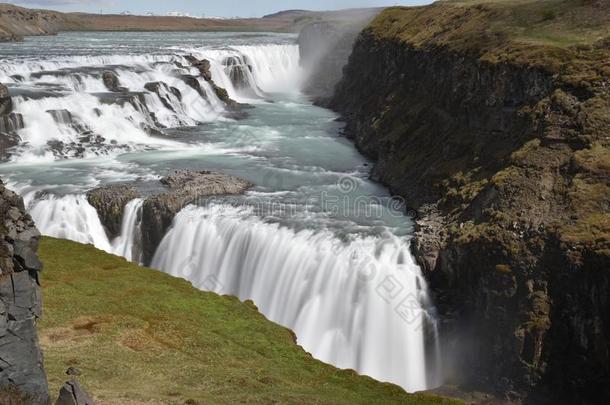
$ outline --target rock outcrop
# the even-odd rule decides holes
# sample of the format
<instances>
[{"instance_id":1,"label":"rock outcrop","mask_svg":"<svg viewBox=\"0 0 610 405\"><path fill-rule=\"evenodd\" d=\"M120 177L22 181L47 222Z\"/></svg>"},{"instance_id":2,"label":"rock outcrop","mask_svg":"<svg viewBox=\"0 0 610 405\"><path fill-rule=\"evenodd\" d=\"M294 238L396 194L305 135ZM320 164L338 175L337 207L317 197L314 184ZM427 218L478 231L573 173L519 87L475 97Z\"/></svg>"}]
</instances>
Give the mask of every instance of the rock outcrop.
<instances>
[{"instance_id":1,"label":"rock outcrop","mask_svg":"<svg viewBox=\"0 0 610 405\"><path fill-rule=\"evenodd\" d=\"M46 376L44 371L42 354L38 343L36 323L42 312L42 307L38 273L43 269L37 255L38 242L40 236L31 218L26 212L21 198L9 190L0 182L0 389L10 389L27 400L30 404L48 404L48 392Z\"/></svg>"},{"instance_id":2,"label":"rock outcrop","mask_svg":"<svg viewBox=\"0 0 610 405\"><path fill-rule=\"evenodd\" d=\"M102 75L102 80L105 86L109 91L114 92L123 92L128 90L125 88L120 86L120 82L117 74L111 71L105 71Z\"/></svg>"},{"instance_id":3,"label":"rock outcrop","mask_svg":"<svg viewBox=\"0 0 610 405\"><path fill-rule=\"evenodd\" d=\"M0 162L7 160L10 156L9 150L20 143L21 140L16 131L24 127L22 114L17 114L12 112L13 107L12 100L9 90L5 85L0 84Z\"/></svg>"},{"instance_id":4,"label":"rock outcrop","mask_svg":"<svg viewBox=\"0 0 610 405\"><path fill-rule=\"evenodd\" d=\"M83 389L76 379L65 383L60 390L59 396L54 405L95 405L94 401Z\"/></svg>"},{"instance_id":5,"label":"rock outcrop","mask_svg":"<svg viewBox=\"0 0 610 405\"><path fill-rule=\"evenodd\" d=\"M139 197L140 194L135 187L127 185L112 185L92 190L87 193L87 200L96 210L101 221L105 228L107 234L110 239L116 238L120 234L124 209L127 204L134 199Z\"/></svg>"},{"instance_id":6,"label":"rock outcrop","mask_svg":"<svg viewBox=\"0 0 610 405\"><path fill-rule=\"evenodd\" d=\"M331 104L347 121L345 132L364 153L377 161L372 175L425 214L419 224L413 251L430 281L442 319L443 353L451 353L443 368L450 371L449 381L495 392L513 400L527 398L535 403L560 395L569 403L604 403L610 401L610 161L610 71L605 68L610 52L604 41L565 48L511 41L514 20L502 19L514 12L529 16L530 32L547 29L540 18L545 8L537 2L506 5L492 3L468 6L445 3L419 8L386 10L360 35ZM609 10L588 3L580 6L566 5L565 15L555 14L554 25L587 15L588 31L610 22Z\"/></svg>"},{"instance_id":7,"label":"rock outcrop","mask_svg":"<svg viewBox=\"0 0 610 405\"><path fill-rule=\"evenodd\" d=\"M242 110L248 106L237 102L230 97L226 89L219 86L214 82L210 69L211 66L209 61L204 59L200 60L191 55L186 55L185 58L190 65L199 71L200 75L205 81L209 83L218 99L222 101L228 111L228 116L237 119L243 119L248 115ZM198 81L196 76L186 75L181 75L182 80L190 86L199 92L200 95L205 98L208 96Z\"/></svg>"},{"instance_id":8,"label":"rock outcrop","mask_svg":"<svg viewBox=\"0 0 610 405\"><path fill-rule=\"evenodd\" d=\"M4 85L0 85L0 115L4 115L9 114L12 110L12 99L9 92L8 88Z\"/></svg>"},{"instance_id":9,"label":"rock outcrop","mask_svg":"<svg viewBox=\"0 0 610 405\"><path fill-rule=\"evenodd\" d=\"M248 182L231 175L202 171L179 171L160 180L168 191L147 198L143 205L142 223L143 245L143 255L144 263L149 263L152 259L156 249L172 222L176 214L184 207L200 198L217 195L241 194L253 185Z\"/></svg>"},{"instance_id":10,"label":"rock outcrop","mask_svg":"<svg viewBox=\"0 0 610 405\"><path fill-rule=\"evenodd\" d=\"M171 225L176 214L188 204L197 203L198 199L211 196L241 194L252 186L248 181L230 175L205 171L197 171L183 170L174 173L161 179L158 188L148 184L146 191L142 192L134 185L128 184L107 186L92 190L87 194L89 202L95 207L102 223L106 229L111 239L119 235L125 206L129 202L136 198L143 198L141 230L142 236L142 262L149 265L160 242Z\"/></svg>"},{"instance_id":11,"label":"rock outcrop","mask_svg":"<svg viewBox=\"0 0 610 405\"><path fill-rule=\"evenodd\" d=\"M200 74L207 82L212 81L212 75L210 70L211 66L210 61L205 59L199 60L191 55L186 55L185 58L187 61L189 63L200 72Z\"/></svg>"}]
</instances>

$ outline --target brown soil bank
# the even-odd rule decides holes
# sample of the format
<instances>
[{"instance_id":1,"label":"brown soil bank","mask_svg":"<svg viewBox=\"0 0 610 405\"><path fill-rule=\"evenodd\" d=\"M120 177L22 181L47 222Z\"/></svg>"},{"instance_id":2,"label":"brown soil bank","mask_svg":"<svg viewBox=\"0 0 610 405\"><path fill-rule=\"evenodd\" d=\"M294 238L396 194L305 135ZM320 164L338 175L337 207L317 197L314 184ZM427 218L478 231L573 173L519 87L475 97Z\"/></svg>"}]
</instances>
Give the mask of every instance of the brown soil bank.
<instances>
[{"instance_id":1,"label":"brown soil bank","mask_svg":"<svg viewBox=\"0 0 610 405\"><path fill-rule=\"evenodd\" d=\"M610 1L551 0L545 1L443 2L424 7L386 9L360 34L331 104L347 120L346 132L364 153L378 160L373 174L423 213L413 250L431 282L443 320L445 361L449 382L493 391L512 400L544 404L559 395L568 403L609 403L610 394Z\"/></svg>"},{"instance_id":2,"label":"brown soil bank","mask_svg":"<svg viewBox=\"0 0 610 405\"><path fill-rule=\"evenodd\" d=\"M7 4L0 4L0 41L9 41L20 40L23 36L42 35L50 35L65 31L248 31L299 32L304 26L313 22L330 19L334 21L360 19L363 14L370 14L372 9L358 9L322 12L299 10L289 10L259 18L237 19L200 19L185 17L149 16L73 13L61 13L56 11L29 9Z\"/></svg>"}]
</instances>

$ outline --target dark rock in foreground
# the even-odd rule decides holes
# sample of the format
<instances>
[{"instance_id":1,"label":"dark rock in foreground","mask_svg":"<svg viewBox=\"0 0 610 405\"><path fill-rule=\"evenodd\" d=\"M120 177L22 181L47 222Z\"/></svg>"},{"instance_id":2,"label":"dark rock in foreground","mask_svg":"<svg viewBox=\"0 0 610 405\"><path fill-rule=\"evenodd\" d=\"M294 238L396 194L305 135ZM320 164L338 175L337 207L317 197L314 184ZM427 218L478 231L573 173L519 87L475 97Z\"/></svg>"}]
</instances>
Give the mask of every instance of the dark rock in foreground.
<instances>
[{"instance_id":1,"label":"dark rock in foreground","mask_svg":"<svg viewBox=\"0 0 610 405\"><path fill-rule=\"evenodd\" d=\"M46 404L48 400L48 390L42 355L37 339L36 323L41 314L42 308L40 289L38 282L38 273L43 269L37 255L38 244L40 235L31 218L26 212L21 198L4 187L0 180L0 389L11 389L28 398L28 404Z\"/></svg>"},{"instance_id":2,"label":"dark rock in foreground","mask_svg":"<svg viewBox=\"0 0 610 405\"><path fill-rule=\"evenodd\" d=\"M143 257L144 263L149 263L153 256L157 247L170 226L176 214L184 207L200 198L217 195L241 194L253 185L242 179L229 175L204 171L187 171L177 172L160 180L167 187L168 191L148 198L144 201L142 226L143 242Z\"/></svg>"},{"instance_id":3,"label":"dark rock in foreground","mask_svg":"<svg viewBox=\"0 0 610 405\"><path fill-rule=\"evenodd\" d=\"M65 383L62 387L55 405L95 405L95 403L91 397L85 392L77 381L73 380Z\"/></svg>"},{"instance_id":4,"label":"dark rock in foreground","mask_svg":"<svg viewBox=\"0 0 610 405\"><path fill-rule=\"evenodd\" d=\"M111 240L120 234L123 215L126 204L132 200L139 197L139 193L134 187L126 185L112 185L92 190L87 193L87 198L89 202L97 211L101 221L105 228L108 236Z\"/></svg>"}]
</instances>

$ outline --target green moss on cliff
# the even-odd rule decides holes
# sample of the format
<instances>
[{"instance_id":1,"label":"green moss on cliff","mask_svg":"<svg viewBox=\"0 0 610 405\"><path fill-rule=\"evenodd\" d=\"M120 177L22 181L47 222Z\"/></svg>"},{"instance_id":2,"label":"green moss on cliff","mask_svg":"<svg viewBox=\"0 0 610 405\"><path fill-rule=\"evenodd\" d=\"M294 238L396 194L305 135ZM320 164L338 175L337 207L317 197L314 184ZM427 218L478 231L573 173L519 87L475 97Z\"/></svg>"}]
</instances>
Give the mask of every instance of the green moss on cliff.
<instances>
[{"instance_id":1,"label":"green moss on cliff","mask_svg":"<svg viewBox=\"0 0 610 405\"><path fill-rule=\"evenodd\" d=\"M42 281L45 311L39 331L52 393L57 391L66 377L64 373L68 366L75 366L83 372L80 382L103 403L166 403L170 404L199 403L316 403L335 404L362 403L453 404L458 402L429 395L409 395L397 386L381 383L350 371L343 371L315 360L294 343L291 332L265 319L252 304L245 304L234 298L198 291L187 282L156 271L140 267L91 247L66 241L44 238L39 252L45 264Z\"/></svg>"},{"instance_id":2,"label":"green moss on cliff","mask_svg":"<svg viewBox=\"0 0 610 405\"><path fill-rule=\"evenodd\" d=\"M602 1L586 0L505 0L501 1L487 0L471 1L441 1L429 6L408 8L396 7L387 9L378 16L371 25L371 30L377 38L404 41L416 47L443 47L452 51L477 55L484 61L495 63L514 63L532 66L557 73L562 72L567 78L578 74L578 80L596 81L601 79L610 67L609 51L607 43L610 39L610 14Z\"/></svg>"}]
</instances>

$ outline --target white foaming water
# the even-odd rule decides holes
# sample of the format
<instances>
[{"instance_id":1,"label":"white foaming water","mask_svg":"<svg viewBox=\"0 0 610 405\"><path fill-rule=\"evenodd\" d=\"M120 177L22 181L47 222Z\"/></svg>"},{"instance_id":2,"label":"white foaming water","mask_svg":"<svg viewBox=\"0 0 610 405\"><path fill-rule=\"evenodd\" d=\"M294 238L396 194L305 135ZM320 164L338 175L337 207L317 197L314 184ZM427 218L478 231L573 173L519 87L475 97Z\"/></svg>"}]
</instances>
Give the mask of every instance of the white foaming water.
<instances>
[{"instance_id":1,"label":"white foaming water","mask_svg":"<svg viewBox=\"0 0 610 405\"><path fill-rule=\"evenodd\" d=\"M23 115L24 128L17 131L23 142L13 155L13 160L27 159L33 161L42 158L89 157L152 148L175 147L177 142L162 138L164 128L186 127L223 119L225 108L212 86L201 77L195 78L202 90L198 91L185 82L183 74L198 76L200 72L190 67L183 55L190 53L201 59L208 59L211 63L211 70L216 84L227 89L230 96L240 101L252 101L252 97L265 98L265 92L298 91L300 84L299 54L297 45L260 45L223 48L196 48L183 50L175 55L123 55L55 57L48 60L0 62L0 79L12 84L15 112ZM231 56L240 61L247 88L235 87L231 77L231 67L225 65ZM103 84L102 73L106 71L113 71L117 76L120 84L127 92L111 93ZM71 114L72 122L63 122L51 113L63 109ZM160 83L157 93L146 84Z\"/></svg>"},{"instance_id":2,"label":"white foaming water","mask_svg":"<svg viewBox=\"0 0 610 405\"><path fill-rule=\"evenodd\" d=\"M67 195L62 197L50 196L45 199L33 201L28 209L39 230L44 235L64 239L86 244L91 244L104 251L113 252L104 229L100 221L96 210L89 203L84 195Z\"/></svg>"},{"instance_id":3,"label":"white foaming water","mask_svg":"<svg viewBox=\"0 0 610 405\"><path fill-rule=\"evenodd\" d=\"M139 262L141 251L140 247L141 235L140 231L142 199L135 199L128 203L124 210L120 235L113 240L109 240L95 208L89 203L84 195L68 195L60 197L52 196L41 200L33 200L27 197L26 201L30 201L29 212L41 233L46 236L70 240L81 243L93 245L97 248L116 255L122 256L131 261Z\"/></svg>"},{"instance_id":4,"label":"white foaming water","mask_svg":"<svg viewBox=\"0 0 610 405\"><path fill-rule=\"evenodd\" d=\"M133 200L126 205L124 211L120 235L112 241L111 253L125 257L128 261L140 262L141 246L141 233L140 229L143 200L138 198Z\"/></svg>"},{"instance_id":5,"label":"white foaming water","mask_svg":"<svg viewBox=\"0 0 610 405\"><path fill-rule=\"evenodd\" d=\"M294 93L300 90L303 79L303 71L299 64L299 50L297 45L266 45L262 46L234 46L226 49L204 50L197 48L190 50L193 55L200 58L206 58L211 61L211 69L213 78L218 81L219 85L227 89L233 98L248 100L250 95L254 94L260 97L264 97L264 92L277 93ZM252 87L248 93L238 90L231 81L230 74L231 66L227 66L228 58L236 58L238 63L247 67L244 71Z\"/></svg>"},{"instance_id":6,"label":"white foaming water","mask_svg":"<svg viewBox=\"0 0 610 405\"><path fill-rule=\"evenodd\" d=\"M251 299L268 318L294 330L300 344L317 358L343 368L351 368L380 380L398 384L410 391L427 389L424 331L427 323L432 321L426 310L430 304L425 281L410 255L408 242L391 235L384 238L361 238L345 244L328 231L295 231L260 221L247 210L220 205L202 208L188 207L178 214L171 229L161 243L151 266L191 281L196 287L224 294L237 295L241 300Z\"/></svg>"},{"instance_id":7,"label":"white foaming water","mask_svg":"<svg viewBox=\"0 0 610 405\"><path fill-rule=\"evenodd\" d=\"M336 189L336 178L350 174L365 161L348 144L334 140L339 130L332 115L294 97L301 83L298 49L293 39L259 36L255 41L237 34L198 34L191 38L186 34L150 34L154 40L142 41L142 34L99 34L95 34L106 48L98 48L79 33L34 39L49 42L49 47L32 47L29 54L0 62L0 81L8 83L18 113L23 114L25 126L19 133L25 141L16 152L14 161L0 167L23 197L43 234L83 242L134 261L140 261L142 200L131 201L125 209L120 235L110 242L96 212L81 192L114 182L155 180L173 169L230 170L260 186L250 193L275 204L289 203L292 194L300 201ZM437 328L425 281L409 252L403 218L394 219L387 213L374 220L360 220L361 211L337 215L329 211L296 211L294 217L263 216L267 212L213 205L203 208L188 207L180 213L158 249L153 264L171 274L191 280L197 287L253 300L267 317L296 331L299 343L321 360L404 386L409 392L437 385L434 371L439 369ZM211 85L201 77L195 79L203 91L198 91L185 82L183 75L200 75L182 56L189 54L210 60L213 80L236 100L256 104L250 118L237 123L230 119ZM128 92L109 93L100 77L104 71L113 71ZM362 195L377 195L381 192L367 180L357 180ZM70 152L62 154L49 147L48 141L61 141ZM117 157L99 157L126 151L133 152ZM90 55L65 57L73 51ZM64 196L42 196L37 193L46 192ZM268 223L279 219L286 227ZM199 128L182 128L207 123Z\"/></svg>"}]
</instances>

